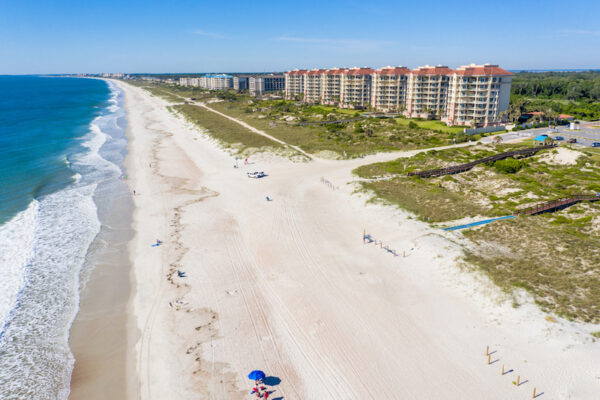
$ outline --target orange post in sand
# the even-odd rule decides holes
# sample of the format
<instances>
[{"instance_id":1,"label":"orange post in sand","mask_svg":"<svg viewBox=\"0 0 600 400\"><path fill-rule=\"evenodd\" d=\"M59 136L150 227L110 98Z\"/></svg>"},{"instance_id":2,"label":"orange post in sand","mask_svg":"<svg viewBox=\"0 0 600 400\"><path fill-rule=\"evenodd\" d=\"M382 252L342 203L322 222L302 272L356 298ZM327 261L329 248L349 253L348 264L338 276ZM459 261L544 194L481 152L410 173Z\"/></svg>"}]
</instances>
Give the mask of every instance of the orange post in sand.
<instances>
[{"instance_id":1,"label":"orange post in sand","mask_svg":"<svg viewBox=\"0 0 600 400\"><path fill-rule=\"evenodd\" d=\"M533 391L533 393L532 398L535 399L536 397L536 389L534 386Z\"/></svg>"},{"instance_id":2,"label":"orange post in sand","mask_svg":"<svg viewBox=\"0 0 600 400\"><path fill-rule=\"evenodd\" d=\"M489 355L489 346L490 345L486 346L486 354L485 352L486 356Z\"/></svg>"},{"instance_id":3,"label":"orange post in sand","mask_svg":"<svg viewBox=\"0 0 600 400\"><path fill-rule=\"evenodd\" d=\"M515 385L518 386L520 385L520 375L518 375L517 378Z\"/></svg>"},{"instance_id":4,"label":"orange post in sand","mask_svg":"<svg viewBox=\"0 0 600 400\"><path fill-rule=\"evenodd\" d=\"M404 250L403 252L403 258L407 257L406 256L406 252Z\"/></svg>"},{"instance_id":5,"label":"orange post in sand","mask_svg":"<svg viewBox=\"0 0 600 400\"><path fill-rule=\"evenodd\" d=\"M491 355L488 354L488 365L490 365L491 361Z\"/></svg>"},{"instance_id":6,"label":"orange post in sand","mask_svg":"<svg viewBox=\"0 0 600 400\"><path fill-rule=\"evenodd\" d=\"M502 367L501 374L504 375L505 371L504 366L503 364Z\"/></svg>"}]
</instances>

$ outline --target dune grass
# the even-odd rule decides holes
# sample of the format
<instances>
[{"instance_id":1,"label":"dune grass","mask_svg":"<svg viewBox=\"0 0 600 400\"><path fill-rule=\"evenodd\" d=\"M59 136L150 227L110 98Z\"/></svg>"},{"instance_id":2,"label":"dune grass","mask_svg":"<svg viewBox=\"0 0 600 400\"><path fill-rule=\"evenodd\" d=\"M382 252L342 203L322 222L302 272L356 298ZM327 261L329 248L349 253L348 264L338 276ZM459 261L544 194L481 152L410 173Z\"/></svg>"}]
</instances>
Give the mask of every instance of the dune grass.
<instances>
[{"instance_id":1,"label":"dune grass","mask_svg":"<svg viewBox=\"0 0 600 400\"><path fill-rule=\"evenodd\" d=\"M516 288L523 288L532 294L537 304L544 310L572 320L578 320L591 323L600 323L600 234L593 227L594 218L598 221L600 213L600 204L586 204L582 203L560 212L524 217L485 225L478 229L466 230L461 233L475 244L466 254L466 261L480 267L499 286L509 292ZM501 252L493 251L497 248L506 249Z\"/></svg>"},{"instance_id":2,"label":"dune grass","mask_svg":"<svg viewBox=\"0 0 600 400\"><path fill-rule=\"evenodd\" d=\"M198 106L187 104L182 104L171 107L182 115L187 119L205 130L208 134L221 142L225 145L238 147L240 152L253 148L257 148L284 149L283 145L264 136L257 134L230 120L215 113Z\"/></svg>"},{"instance_id":3,"label":"dune grass","mask_svg":"<svg viewBox=\"0 0 600 400\"><path fill-rule=\"evenodd\" d=\"M357 110L343 110L332 107L303 105L294 107L291 102L282 100L260 101L244 99L240 101L226 101L209 104L210 107L241 120L287 143L298 146L308 153L317 153L325 151L334 152L341 158L350 158L378 152L413 149L451 144L454 134L436 132L428 129L412 128L398 122L394 119L363 118L356 122L322 125L300 126L299 121L320 121L336 119L346 119L357 116Z\"/></svg>"},{"instance_id":4,"label":"dune grass","mask_svg":"<svg viewBox=\"0 0 600 400\"><path fill-rule=\"evenodd\" d=\"M374 197L396 205L413 213L421 220L432 222L445 222L444 226L455 226L457 219L478 216L482 218L511 214L518 208L576 193L600 193L600 160L596 149L576 149L582 153L574 165L550 163L546 157L557 149L542 151L532 157L519 160L524 165L516 173L506 173L492 165L479 165L470 171L454 175L432 178L406 177L406 171L435 168L471 161L477 158L509 150L522 145L491 145L424 152L410 158L360 167L353 172L364 179L361 183L364 188L373 192ZM600 323L600 202L581 203L556 212L532 216L523 216L452 233L469 240L464 260L484 270L498 286L509 292L520 287L531 293L542 309L570 319L595 323Z\"/></svg>"}]
</instances>

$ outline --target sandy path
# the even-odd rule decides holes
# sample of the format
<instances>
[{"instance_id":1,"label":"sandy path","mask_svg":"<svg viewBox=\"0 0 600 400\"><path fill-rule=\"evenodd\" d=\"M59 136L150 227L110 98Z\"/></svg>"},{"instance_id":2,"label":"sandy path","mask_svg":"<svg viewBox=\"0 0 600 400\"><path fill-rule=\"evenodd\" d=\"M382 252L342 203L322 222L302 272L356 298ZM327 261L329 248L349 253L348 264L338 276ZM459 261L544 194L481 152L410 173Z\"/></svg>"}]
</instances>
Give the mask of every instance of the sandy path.
<instances>
[{"instance_id":1,"label":"sandy path","mask_svg":"<svg viewBox=\"0 0 600 400\"><path fill-rule=\"evenodd\" d=\"M245 376L251 369L262 369L281 380L271 397L290 399L401 399L530 398L534 386L548 398L592 398L599 392L600 350L579 327L545 321L533 305L512 309L509 302L498 303L496 292L485 279L458 271L456 260L461 250L445 236L393 209L365 204L365 198L352 194L351 169L364 163L397 158L398 154L381 154L355 160L296 163L277 159L255 159L256 164L238 169L231 168L233 159L194 129L167 112L163 101L123 83L129 113L131 186L137 190L134 224L137 234L131 246L137 284L135 311L142 337L137 347L142 399L244 399L250 386ZM362 245L362 228L408 257L396 257L373 245ZM270 175L262 180L247 179L245 172L259 167ZM499 361L488 367L484 353L488 344ZM341 189L333 190L319 181L322 175ZM510 383L518 372L525 383L517 388ZM516 371L500 376L501 364ZM188 277L179 278L171 272L184 269ZM165 242L163 246L150 248L157 237Z\"/></svg>"},{"instance_id":2,"label":"sandy path","mask_svg":"<svg viewBox=\"0 0 600 400\"><path fill-rule=\"evenodd\" d=\"M216 110L210 107L203 103L193 103L195 104L237 123L242 126L255 133L261 135L281 144L288 146L292 148L312 160L312 156L307 153L297 146L292 145L285 142L277 138L270 135L265 132L254 127L248 124L243 121L227 115Z\"/></svg>"}]
</instances>

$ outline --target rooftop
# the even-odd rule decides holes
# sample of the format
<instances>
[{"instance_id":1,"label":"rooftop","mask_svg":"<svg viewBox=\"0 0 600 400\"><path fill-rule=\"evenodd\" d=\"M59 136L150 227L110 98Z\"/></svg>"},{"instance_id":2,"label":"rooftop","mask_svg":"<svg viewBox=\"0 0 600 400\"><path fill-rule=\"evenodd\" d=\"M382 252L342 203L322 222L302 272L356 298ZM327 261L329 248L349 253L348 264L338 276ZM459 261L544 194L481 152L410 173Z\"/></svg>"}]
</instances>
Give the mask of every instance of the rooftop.
<instances>
[{"instance_id":1,"label":"rooftop","mask_svg":"<svg viewBox=\"0 0 600 400\"><path fill-rule=\"evenodd\" d=\"M453 70L452 70L446 66L442 65L432 66L426 65L417 68L411 71L411 74L416 75L449 75L453 73Z\"/></svg>"},{"instance_id":2,"label":"rooftop","mask_svg":"<svg viewBox=\"0 0 600 400\"><path fill-rule=\"evenodd\" d=\"M513 74L501 68L497 65L487 64L479 65L473 64L469 64L471 65L462 66L456 69L454 72L457 75L468 76L491 75L513 75Z\"/></svg>"}]
</instances>

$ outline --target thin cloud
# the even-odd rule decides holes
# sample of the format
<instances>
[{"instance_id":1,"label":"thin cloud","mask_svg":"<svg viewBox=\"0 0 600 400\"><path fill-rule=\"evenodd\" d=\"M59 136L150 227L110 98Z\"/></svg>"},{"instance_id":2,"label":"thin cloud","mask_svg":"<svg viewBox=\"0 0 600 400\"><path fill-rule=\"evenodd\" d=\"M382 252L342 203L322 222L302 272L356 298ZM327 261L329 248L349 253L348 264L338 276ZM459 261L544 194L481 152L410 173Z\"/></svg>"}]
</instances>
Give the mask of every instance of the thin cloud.
<instances>
[{"instance_id":1,"label":"thin cloud","mask_svg":"<svg viewBox=\"0 0 600 400\"><path fill-rule=\"evenodd\" d=\"M348 46L367 47L376 47L394 45L396 42L388 41L359 39L349 39L327 38L317 38L297 37L287 36L286 35L275 38L275 40L288 42L308 44Z\"/></svg>"},{"instance_id":2,"label":"thin cloud","mask_svg":"<svg viewBox=\"0 0 600 400\"><path fill-rule=\"evenodd\" d=\"M225 39L228 37L227 36L220 34L217 33L204 31L204 30L197 29L192 32L197 35L198 35L215 39Z\"/></svg>"},{"instance_id":3,"label":"thin cloud","mask_svg":"<svg viewBox=\"0 0 600 400\"><path fill-rule=\"evenodd\" d=\"M600 36L600 30L587 30L575 29L573 30L562 30L561 32L565 34L575 35L596 36Z\"/></svg>"}]
</instances>

